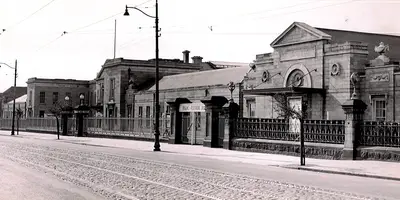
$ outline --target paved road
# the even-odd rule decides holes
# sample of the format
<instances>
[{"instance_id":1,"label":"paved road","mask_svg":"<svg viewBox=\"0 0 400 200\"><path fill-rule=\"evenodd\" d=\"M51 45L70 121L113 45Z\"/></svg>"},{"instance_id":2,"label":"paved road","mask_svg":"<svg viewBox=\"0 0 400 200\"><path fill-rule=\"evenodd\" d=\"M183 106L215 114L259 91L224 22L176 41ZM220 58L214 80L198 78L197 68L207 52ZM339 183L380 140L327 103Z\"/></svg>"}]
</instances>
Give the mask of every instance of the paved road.
<instances>
[{"instance_id":1,"label":"paved road","mask_svg":"<svg viewBox=\"0 0 400 200\"><path fill-rule=\"evenodd\" d=\"M34 170L46 173L87 190L106 199L237 199L241 200L268 199L400 199L400 182L340 175L333 175L246 164L235 162L226 162L205 158L193 157L165 152L137 151L125 149L80 145L57 141L47 141L6 136L0 136L0 157L7 159ZM72 196L68 199L79 199Z\"/></svg>"},{"instance_id":2,"label":"paved road","mask_svg":"<svg viewBox=\"0 0 400 200\"><path fill-rule=\"evenodd\" d=\"M72 199L77 200L94 199L92 200L101 199L105 199L100 196L92 194L85 189L82 189L74 185L55 178L53 176L26 168L6 159L0 158L0 200L28 200L32 199L39 200L68 200Z\"/></svg>"}]
</instances>

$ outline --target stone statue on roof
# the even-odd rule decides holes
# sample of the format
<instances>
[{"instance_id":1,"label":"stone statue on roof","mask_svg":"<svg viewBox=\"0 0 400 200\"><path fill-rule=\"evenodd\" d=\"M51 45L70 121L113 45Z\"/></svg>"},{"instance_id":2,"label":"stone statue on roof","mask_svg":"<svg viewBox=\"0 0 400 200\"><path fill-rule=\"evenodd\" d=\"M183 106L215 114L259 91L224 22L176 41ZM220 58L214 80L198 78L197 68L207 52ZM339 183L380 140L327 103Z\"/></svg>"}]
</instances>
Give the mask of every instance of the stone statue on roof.
<instances>
[{"instance_id":1,"label":"stone statue on roof","mask_svg":"<svg viewBox=\"0 0 400 200\"><path fill-rule=\"evenodd\" d=\"M379 46L375 46L374 51L381 55L382 55L387 52L389 51L389 45L386 45L382 42L380 42Z\"/></svg>"},{"instance_id":2,"label":"stone statue on roof","mask_svg":"<svg viewBox=\"0 0 400 200\"><path fill-rule=\"evenodd\" d=\"M386 44L386 45L382 42L380 42L379 46L375 46L374 50L380 55L374 60L372 62L373 65L382 65L383 63L387 63L391 60L384 54L387 53L389 50L389 45Z\"/></svg>"}]
</instances>

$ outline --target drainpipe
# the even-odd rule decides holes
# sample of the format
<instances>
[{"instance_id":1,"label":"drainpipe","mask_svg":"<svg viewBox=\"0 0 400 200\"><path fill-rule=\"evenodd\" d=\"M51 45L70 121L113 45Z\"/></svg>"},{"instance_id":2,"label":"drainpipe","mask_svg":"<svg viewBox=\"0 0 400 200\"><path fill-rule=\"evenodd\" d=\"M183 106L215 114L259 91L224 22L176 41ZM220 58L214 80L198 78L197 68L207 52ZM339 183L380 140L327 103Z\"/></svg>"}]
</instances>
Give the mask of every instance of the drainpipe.
<instances>
[{"instance_id":1,"label":"drainpipe","mask_svg":"<svg viewBox=\"0 0 400 200\"><path fill-rule=\"evenodd\" d=\"M395 98L396 100L395 95L395 82L396 84L395 76L396 76L394 72L394 69L393 72L393 82L392 80L393 84L392 88L393 92L392 90L393 95L392 93L393 97L392 96L393 100L392 108L393 116L393 123L396 119L396 112L395 114L396 110L396 106L394 105L396 105L395 101L396 103Z\"/></svg>"},{"instance_id":2,"label":"drainpipe","mask_svg":"<svg viewBox=\"0 0 400 200\"><path fill-rule=\"evenodd\" d=\"M322 81L322 88L325 89L325 73L326 75L325 70L325 40L322 45L322 78L323 76ZM323 100L322 105L322 119L326 119L326 93L325 91L322 95Z\"/></svg>"}]
</instances>

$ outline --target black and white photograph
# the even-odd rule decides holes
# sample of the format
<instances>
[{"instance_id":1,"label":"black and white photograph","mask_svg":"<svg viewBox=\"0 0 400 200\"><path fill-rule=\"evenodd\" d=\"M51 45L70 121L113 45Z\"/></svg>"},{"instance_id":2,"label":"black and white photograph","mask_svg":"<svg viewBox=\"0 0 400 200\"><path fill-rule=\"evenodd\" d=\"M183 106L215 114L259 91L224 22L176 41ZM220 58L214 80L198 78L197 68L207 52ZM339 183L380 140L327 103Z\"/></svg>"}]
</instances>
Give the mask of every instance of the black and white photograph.
<instances>
[{"instance_id":1,"label":"black and white photograph","mask_svg":"<svg viewBox=\"0 0 400 200\"><path fill-rule=\"evenodd\" d=\"M0 0L0 200L400 200L400 25L397 20L400 12L400 0L98 0Z\"/></svg>"}]
</instances>

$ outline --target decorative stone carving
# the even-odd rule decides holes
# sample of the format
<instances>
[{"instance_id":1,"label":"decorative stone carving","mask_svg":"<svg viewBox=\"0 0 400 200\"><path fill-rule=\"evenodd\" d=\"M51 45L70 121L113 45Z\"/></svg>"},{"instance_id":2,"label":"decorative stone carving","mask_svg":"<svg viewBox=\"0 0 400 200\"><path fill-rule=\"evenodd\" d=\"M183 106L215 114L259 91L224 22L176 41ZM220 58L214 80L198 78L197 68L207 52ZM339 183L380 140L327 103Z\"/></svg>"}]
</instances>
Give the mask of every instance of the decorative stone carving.
<instances>
[{"instance_id":1,"label":"decorative stone carving","mask_svg":"<svg viewBox=\"0 0 400 200\"><path fill-rule=\"evenodd\" d=\"M374 60L380 59L378 60L382 60L385 63L387 63L391 60L384 54L389 51L389 45L386 45L382 42L380 42L379 46L375 46L374 50L380 55Z\"/></svg>"},{"instance_id":2,"label":"decorative stone carving","mask_svg":"<svg viewBox=\"0 0 400 200\"><path fill-rule=\"evenodd\" d=\"M293 86L294 87L299 87L303 85L304 77L304 73L300 70L294 70L290 75L288 79L288 81L287 86L289 87Z\"/></svg>"},{"instance_id":3,"label":"decorative stone carving","mask_svg":"<svg viewBox=\"0 0 400 200\"><path fill-rule=\"evenodd\" d=\"M379 46L375 46L374 51L381 55L382 55L387 52L389 51L389 45L386 45L382 42L381 41Z\"/></svg>"},{"instance_id":4,"label":"decorative stone carving","mask_svg":"<svg viewBox=\"0 0 400 200\"><path fill-rule=\"evenodd\" d=\"M353 86L353 93L351 99L357 99L358 97L356 91L356 85L360 80L359 74L357 72L353 72L350 77L350 80Z\"/></svg>"},{"instance_id":5,"label":"decorative stone carving","mask_svg":"<svg viewBox=\"0 0 400 200\"><path fill-rule=\"evenodd\" d=\"M372 75L370 82L385 82L389 81L389 73L383 73L381 74L376 74Z\"/></svg>"},{"instance_id":6,"label":"decorative stone carving","mask_svg":"<svg viewBox=\"0 0 400 200\"><path fill-rule=\"evenodd\" d=\"M268 70L265 70L262 75L262 79L261 79L263 83L268 82L270 79L270 74Z\"/></svg>"},{"instance_id":7,"label":"decorative stone carving","mask_svg":"<svg viewBox=\"0 0 400 200\"><path fill-rule=\"evenodd\" d=\"M334 63L331 67L331 76L336 76L340 75L340 65L338 63Z\"/></svg>"}]
</instances>

